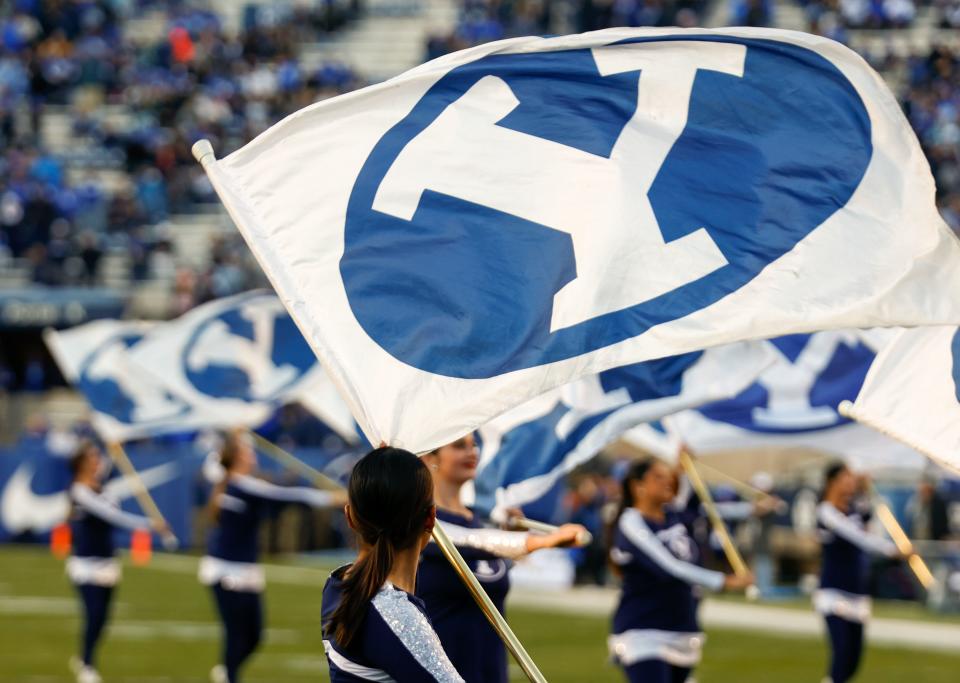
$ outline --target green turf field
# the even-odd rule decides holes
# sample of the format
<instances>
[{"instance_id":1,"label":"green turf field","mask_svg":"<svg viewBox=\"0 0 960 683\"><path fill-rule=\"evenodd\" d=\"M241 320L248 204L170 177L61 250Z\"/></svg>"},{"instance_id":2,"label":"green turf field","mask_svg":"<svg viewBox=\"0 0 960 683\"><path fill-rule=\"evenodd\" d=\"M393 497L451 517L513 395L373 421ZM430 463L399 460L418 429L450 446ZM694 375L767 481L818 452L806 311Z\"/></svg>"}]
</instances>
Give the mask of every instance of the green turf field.
<instances>
[{"instance_id":1,"label":"green turf field","mask_svg":"<svg viewBox=\"0 0 960 683\"><path fill-rule=\"evenodd\" d=\"M116 596L114 617L100 652L101 670L107 683L203 683L215 659L220 635L209 595L195 580L195 559L181 556L157 556L148 568L124 567L125 576ZM42 548L0 548L0 681L32 683L70 682L65 665L77 639L77 606L61 565ZM319 627L320 593L326 570L292 565L268 571L266 642L247 669L245 683L327 681ZM826 653L818 640L760 636L754 633L711 630L704 663L698 672L699 683L818 683ZM550 682L621 681L618 672L606 663L605 642L607 625L604 619L512 610L509 619ZM865 683L954 683L960 674L960 656L871 647L859 680Z\"/></svg>"}]
</instances>

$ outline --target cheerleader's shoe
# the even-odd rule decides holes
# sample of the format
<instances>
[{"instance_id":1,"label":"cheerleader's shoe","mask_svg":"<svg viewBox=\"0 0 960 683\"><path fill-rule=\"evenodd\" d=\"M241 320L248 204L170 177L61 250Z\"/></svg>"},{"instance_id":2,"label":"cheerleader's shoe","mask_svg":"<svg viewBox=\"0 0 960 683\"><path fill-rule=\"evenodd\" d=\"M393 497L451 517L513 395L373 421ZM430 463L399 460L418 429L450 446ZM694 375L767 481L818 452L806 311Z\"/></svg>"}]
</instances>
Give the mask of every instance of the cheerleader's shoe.
<instances>
[{"instance_id":1,"label":"cheerleader's shoe","mask_svg":"<svg viewBox=\"0 0 960 683\"><path fill-rule=\"evenodd\" d=\"M74 677L78 676L80 672L84 665L82 661L76 656L71 656L68 661L68 667L70 671L74 676Z\"/></svg>"},{"instance_id":2,"label":"cheerleader's shoe","mask_svg":"<svg viewBox=\"0 0 960 683\"><path fill-rule=\"evenodd\" d=\"M93 668L89 666L82 666L76 676L76 683L104 683L99 673Z\"/></svg>"},{"instance_id":3,"label":"cheerleader's shoe","mask_svg":"<svg viewBox=\"0 0 960 683\"><path fill-rule=\"evenodd\" d=\"M210 683L228 683L228 679L225 667L222 665L215 665L210 672Z\"/></svg>"}]
</instances>

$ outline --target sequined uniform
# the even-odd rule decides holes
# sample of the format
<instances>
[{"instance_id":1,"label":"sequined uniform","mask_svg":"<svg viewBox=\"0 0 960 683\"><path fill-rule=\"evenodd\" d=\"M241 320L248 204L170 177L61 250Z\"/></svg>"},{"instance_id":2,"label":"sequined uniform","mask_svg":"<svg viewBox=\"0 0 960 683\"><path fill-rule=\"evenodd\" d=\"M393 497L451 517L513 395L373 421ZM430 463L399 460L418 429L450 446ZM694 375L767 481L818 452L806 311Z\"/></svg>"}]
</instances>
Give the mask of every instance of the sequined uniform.
<instances>
[{"instance_id":1,"label":"sequined uniform","mask_svg":"<svg viewBox=\"0 0 960 683\"><path fill-rule=\"evenodd\" d=\"M207 555L200 561L199 578L202 583L211 587L218 612L224 627L225 635L221 660L230 683L238 683L240 666L256 649L261 639L263 627L263 611L260 595L265 585L262 567L257 562L259 554L258 539L259 522L277 505L285 503L302 503L317 507L328 507L334 498L331 493L310 488L278 486L252 476L231 474L218 502L218 520L209 537Z\"/></svg>"},{"instance_id":2,"label":"sequined uniform","mask_svg":"<svg viewBox=\"0 0 960 683\"><path fill-rule=\"evenodd\" d=\"M657 683L685 680L690 669L699 662L704 637L698 623L696 586L720 591L724 583L724 574L697 566L698 549L690 537L682 513L668 509L662 522L646 518L636 509L628 508L621 515L616 527L610 557L622 572L622 592L613 620L612 634L609 639L610 653L624 668L629 680Z\"/></svg>"},{"instance_id":3,"label":"sequined uniform","mask_svg":"<svg viewBox=\"0 0 960 683\"><path fill-rule=\"evenodd\" d=\"M358 632L349 648L341 646L332 634L327 633L330 620L342 597L342 578L349 565L335 570L324 586L322 604L322 629L324 634L324 647L328 661L331 683L350 683L360 681L373 681L409 683L459 683L463 680L445 653L438 637L431 624L421 600L387 583L370 602Z\"/></svg>"},{"instance_id":4,"label":"sequined uniform","mask_svg":"<svg viewBox=\"0 0 960 683\"><path fill-rule=\"evenodd\" d=\"M868 511L855 509L846 513L825 501L819 504L817 510L818 533L822 546L820 585L814 596L814 608L825 617L831 645L830 678L833 683L843 683L851 678L858 668L863 648L863 624L870 618L871 602L867 589L869 554L892 556L897 554L896 546L889 540L868 532L865 527L870 516Z\"/></svg>"},{"instance_id":5,"label":"sequined uniform","mask_svg":"<svg viewBox=\"0 0 960 683\"><path fill-rule=\"evenodd\" d=\"M418 576L416 593L423 601L446 652L467 683L504 683L508 680L506 651L504 645L459 577L434 543L430 543L424 550ZM526 554L527 533L484 528L476 515L468 517L438 508L437 518L476 576L498 610L503 614L505 601L510 585L508 571L512 560Z\"/></svg>"},{"instance_id":6,"label":"sequined uniform","mask_svg":"<svg viewBox=\"0 0 960 683\"><path fill-rule=\"evenodd\" d=\"M148 529L151 523L148 518L124 512L108 497L81 483L75 483L70 487L71 510L70 523L73 546L71 556L67 562L67 574L77 590L83 606L84 626L81 636L81 659L85 665L93 667L95 650L108 618L114 588L121 576L120 563L116 560L113 535L116 528L137 529Z\"/></svg>"}]
</instances>

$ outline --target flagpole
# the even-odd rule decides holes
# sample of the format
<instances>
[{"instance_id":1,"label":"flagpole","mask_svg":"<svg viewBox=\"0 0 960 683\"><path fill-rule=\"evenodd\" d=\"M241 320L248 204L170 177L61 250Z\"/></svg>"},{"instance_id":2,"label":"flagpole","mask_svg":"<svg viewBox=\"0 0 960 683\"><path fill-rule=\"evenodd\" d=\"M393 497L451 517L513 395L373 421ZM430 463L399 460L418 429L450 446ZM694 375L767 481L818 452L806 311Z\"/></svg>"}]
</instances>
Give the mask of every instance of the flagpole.
<instances>
[{"instance_id":1,"label":"flagpole","mask_svg":"<svg viewBox=\"0 0 960 683\"><path fill-rule=\"evenodd\" d=\"M492 602L456 547L443 530L440 523L435 523L432 536L438 547L459 576L490 623L522 669L529 680L533 683L547 683L545 678L512 630L501 613Z\"/></svg>"},{"instance_id":2,"label":"flagpole","mask_svg":"<svg viewBox=\"0 0 960 683\"><path fill-rule=\"evenodd\" d=\"M875 488L871 484L870 489L874 499L874 507L882 524L897 546L899 551L907 557L907 563L923 587L928 590L936 584L936 580L926 563L919 554L915 552L911 541L888 506L877 496ZM866 420L855 411L854 404L849 401L843 401L837 409L840 414L863 424L883 434L914 448L913 444ZM938 462L937 458L931 458Z\"/></svg>"},{"instance_id":3,"label":"flagpole","mask_svg":"<svg viewBox=\"0 0 960 683\"><path fill-rule=\"evenodd\" d=\"M164 517L149 492L146 486L119 442L112 441L107 443L107 451L111 458L130 482L135 496L141 508L155 524L166 526L168 530L161 535L165 549L172 550L179 546L179 541L169 527Z\"/></svg>"},{"instance_id":4,"label":"flagpole","mask_svg":"<svg viewBox=\"0 0 960 683\"><path fill-rule=\"evenodd\" d=\"M713 528L719 539L725 555L735 574L740 577L749 576L749 569L732 541L728 530L717 509L711 494L700 475L689 451L685 447L680 450L679 459L694 489L699 497ZM747 588L748 597L756 592L755 585Z\"/></svg>"},{"instance_id":5,"label":"flagpole","mask_svg":"<svg viewBox=\"0 0 960 683\"><path fill-rule=\"evenodd\" d=\"M739 479L701 461L697 464L700 470L704 470L718 477L737 490L741 494L749 497L755 500L767 498L776 498L769 492L765 491Z\"/></svg>"},{"instance_id":6,"label":"flagpole","mask_svg":"<svg viewBox=\"0 0 960 683\"><path fill-rule=\"evenodd\" d=\"M247 430L249 434L259 448L267 455L279 463L299 472L304 477L312 480L317 488L343 490L343 486L317 469L311 466L271 441L251 430Z\"/></svg>"},{"instance_id":7,"label":"flagpole","mask_svg":"<svg viewBox=\"0 0 960 683\"><path fill-rule=\"evenodd\" d=\"M456 547L437 522L433 529L432 536L438 547L473 597L478 606L532 683L546 683L546 680L508 624L482 587ZM343 490L341 485L277 445L251 431L252 436L268 455L309 477L317 481L322 481L328 485Z\"/></svg>"}]
</instances>

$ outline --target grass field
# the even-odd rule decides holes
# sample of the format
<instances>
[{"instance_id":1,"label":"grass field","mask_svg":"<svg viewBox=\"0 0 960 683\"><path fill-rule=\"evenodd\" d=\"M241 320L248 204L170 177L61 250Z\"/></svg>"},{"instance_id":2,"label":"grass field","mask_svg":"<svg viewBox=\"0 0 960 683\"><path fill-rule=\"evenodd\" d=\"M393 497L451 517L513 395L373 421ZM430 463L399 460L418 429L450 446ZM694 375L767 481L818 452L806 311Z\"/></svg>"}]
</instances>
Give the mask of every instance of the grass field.
<instances>
[{"instance_id":1,"label":"grass field","mask_svg":"<svg viewBox=\"0 0 960 683\"><path fill-rule=\"evenodd\" d=\"M116 596L114 617L100 652L100 668L107 683L203 683L215 660L220 636L210 597L195 580L195 560L189 557L157 556L148 568L124 566L125 576ZM76 600L63 574L63 565L42 548L0 548L0 682L70 682L65 663L74 650L78 625ZM320 591L327 572L322 569L290 565L268 571L266 642L247 668L245 683L328 681L319 628ZM753 633L711 630L705 658L697 676L700 683L816 683L821 679L825 652L819 640L757 635ZM586 683L622 680L617 670L606 662L605 641L608 626L605 619L512 610L509 619L550 682ZM953 683L960 679L960 642L957 656L871 646L859 679L865 683Z\"/></svg>"}]
</instances>

